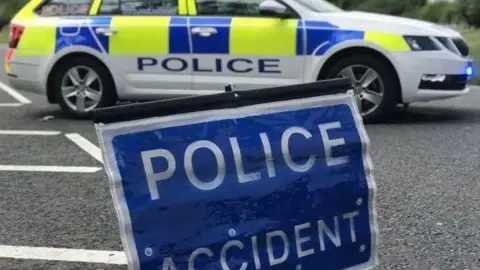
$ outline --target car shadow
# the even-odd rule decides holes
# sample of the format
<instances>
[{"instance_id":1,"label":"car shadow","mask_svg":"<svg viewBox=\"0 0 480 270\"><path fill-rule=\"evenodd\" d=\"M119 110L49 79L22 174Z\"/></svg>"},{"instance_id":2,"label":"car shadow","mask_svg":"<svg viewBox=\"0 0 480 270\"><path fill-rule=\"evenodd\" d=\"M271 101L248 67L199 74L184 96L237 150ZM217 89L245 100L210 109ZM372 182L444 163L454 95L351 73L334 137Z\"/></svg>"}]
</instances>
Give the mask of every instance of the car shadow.
<instances>
[{"instance_id":1,"label":"car shadow","mask_svg":"<svg viewBox=\"0 0 480 270\"><path fill-rule=\"evenodd\" d=\"M480 108L476 108L440 107L414 106L405 109L399 107L391 118L378 124L384 125L415 124L444 123L462 123L469 122L471 123L480 122ZM378 125L376 124L368 124L371 125Z\"/></svg>"},{"instance_id":2,"label":"car shadow","mask_svg":"<svg viewBox=\"0 0 480 270\"><path fill-rule=\"evenodd\" d=\"M480 108L461 108L455 107L451 108L447 107L428 107L423 105L421 106L412 106L407 109L402 108L398 108L392 116L388 119L379 123L368 123L365 125L393 125L416 124L441 123L463 123L467 122L474 123L480 123ZM93 119L77 119L69 117L68 115L64 113L56 106L50 106L47 108L41 108L43 109L33 111L31 115L32 116L38 119L45 118L46 121L57 119L57 120L68 121L72 121L89 122L93 124Z\"/></svg>"}]
</instances>

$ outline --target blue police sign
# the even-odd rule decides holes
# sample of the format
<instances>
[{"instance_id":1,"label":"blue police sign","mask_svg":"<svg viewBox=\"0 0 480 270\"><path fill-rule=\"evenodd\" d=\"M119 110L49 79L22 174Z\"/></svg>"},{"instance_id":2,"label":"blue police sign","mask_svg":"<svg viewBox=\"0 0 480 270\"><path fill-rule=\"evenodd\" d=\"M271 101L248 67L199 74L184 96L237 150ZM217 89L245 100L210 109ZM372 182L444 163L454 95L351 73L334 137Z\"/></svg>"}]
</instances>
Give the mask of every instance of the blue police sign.
<instances>
[{"instance_id":1,"label":"blue police sign","mask_svg":"<svg viewBox=\"0 0 480 270\"><path fill-rule=\"evenodd\" d=\"M97 129L121 230L121 235L131 269L193 270L216 269L228 270L289 269L315 270L320 269L369 268L377 264L377 231L374 194L375 189L368 150L368 139L352 95L336 95L267 103L231 109L212 110L102 125L98 124Z\"/></svg>"}]
</instances>

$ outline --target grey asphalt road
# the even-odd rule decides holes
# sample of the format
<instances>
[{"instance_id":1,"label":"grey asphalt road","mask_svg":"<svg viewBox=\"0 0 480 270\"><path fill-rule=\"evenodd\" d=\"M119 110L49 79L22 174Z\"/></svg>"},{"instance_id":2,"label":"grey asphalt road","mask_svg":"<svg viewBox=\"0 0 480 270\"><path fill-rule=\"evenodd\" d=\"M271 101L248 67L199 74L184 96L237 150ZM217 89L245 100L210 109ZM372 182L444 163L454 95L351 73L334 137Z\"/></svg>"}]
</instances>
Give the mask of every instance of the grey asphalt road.
<instances>
[{"instance_id":1,"label":"grey asphalt road","mask_svg":"<svg viewBox=\"0 0 480 270\"><path fill-rule=\"evenodd\" d=\"M415 105L405 112L399 112L391 124L367 125L367 131L371 139L375 178L378 186L377 207L380 231L380 269L480 269L480 88L475 88L469 95L451 100ZM102 172L85 174L59 173L0 172L0 245L75 248L102 250L122 250L118 232L118 225L111 200L106 177ZM101 166L98 162L61 136L50 137L0 136L0 164L60 165L67 166ZM45 130L55 130L78 133L93 142L97 142L92 123L88 121L70 120L64 117L58 108L47 104L44 97L21 92L34 102L30 105L17 108L0 108L0 129ZM126 269L115 265L4 259L0 258L0 269ZM0 102L14 102L12 98L0 91ZM1 70L0 81L6 80ZM46 116L54 116L49 120L42 120Z\"/></svg>"}]
</instances>

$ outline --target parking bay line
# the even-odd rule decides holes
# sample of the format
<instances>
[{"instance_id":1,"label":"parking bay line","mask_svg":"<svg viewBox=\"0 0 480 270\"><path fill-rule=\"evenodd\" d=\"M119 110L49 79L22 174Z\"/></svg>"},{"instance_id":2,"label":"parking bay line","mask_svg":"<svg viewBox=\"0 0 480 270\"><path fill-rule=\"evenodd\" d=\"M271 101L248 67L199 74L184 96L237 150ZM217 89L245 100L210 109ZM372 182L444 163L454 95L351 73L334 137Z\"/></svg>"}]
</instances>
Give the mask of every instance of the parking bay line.
<instances>
[{"instance_id":1,"label":"parking bay line","mask_svg":"<svg viewBox=\"0 0 480 270\"><path fill-rule=\"evenodd\" d=\"M0 135L32 135L45 136L49 136L58 135L62 133L59 131L50 131L32 130L0 130Z\"/></svg>"},{"instance_id":2,"label":"parking bay line","mask_svg":"<svg viewBox=\"0 0 480 270\"><path fill-rule=\"evenodd\" d=\"M52 248L46 247L11 246L6 245L0 245L0 258L22 259L31 260L59 261L93 263L97 263L121 265L127 265L127 260L124 252L120 251L87 250L83 249Z\"/></svg>"},{"instance_id":3,"label":"parking bay line","mask_svg":"<svg viewBox=\"0 0 480 270\"><path fill-rule=\"evenodd\" d=\"M24 105L23 103L0 103L0 107L20 107Z\"/></svg>"},{"instance_id":4,"label":"parking bay line","mask_svg":"<svg viewBox=\"0 0 480 270\"><path fill-rule=\"evenodd\" d=\"M101 151L98 147L82 136L80 134L76 133L68 133L70 134L65 134L66 137L91 156L103 164L103 160Z\"/></svg>"},{"instance_id":5,"label":"parking bay line","mask_svg":"<svg viewBox=\"0 0 480 270\"><path fill-rule=\"evenodd\" d=\"M95 167L73 166L51 166L29 165L0 165L0 171L6 171L29 172L54 172L77 173L94 173L99 171L103 168L99 167Z\"/></svg>"},{"instance_id":6,"label":"parking bay line","mask_svg":"<svg viewBox=\"0 0 480 270\"><path fill-rule=\"evenodd\" d=\"M6 84L0 81L0 89L7 93L8 94L12 97L19 102L23 104L30 104L33 102Z\"/></svg>"}]
</instances>

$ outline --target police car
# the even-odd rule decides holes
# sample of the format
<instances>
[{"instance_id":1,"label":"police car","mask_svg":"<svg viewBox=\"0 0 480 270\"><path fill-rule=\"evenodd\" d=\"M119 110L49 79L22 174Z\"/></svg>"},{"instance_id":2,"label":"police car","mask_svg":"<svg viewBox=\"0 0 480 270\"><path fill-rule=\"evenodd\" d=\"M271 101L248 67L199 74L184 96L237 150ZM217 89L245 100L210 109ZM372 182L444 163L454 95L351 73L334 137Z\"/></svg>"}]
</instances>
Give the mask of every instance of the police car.
<instances>
[{"instance_id":1,"label":"police car","mask_svg":"<svg viewBox=\"0 0 480 270\"><path fill-rule=\"evenodd\" d=\"M375 121L388 116L396 105L455 97L469 92L467 82L472 77L474 64L470 58L467 44L459 33L449 28L426 22L398 17L361 12L345 11L323 0L31 0L13 19L10 26L9 48L5 58L5 69L13 87L44 94L50 103L58 103L63 110L76 117L88 117L93 109L112 105L121 100L146 100L222 92L226 84L233 83L237 90L241 90L314 81L327 78L346 77L351 79L354 91L362 101L362 114L365 119Z\"/></svg>"}]
</instances>

